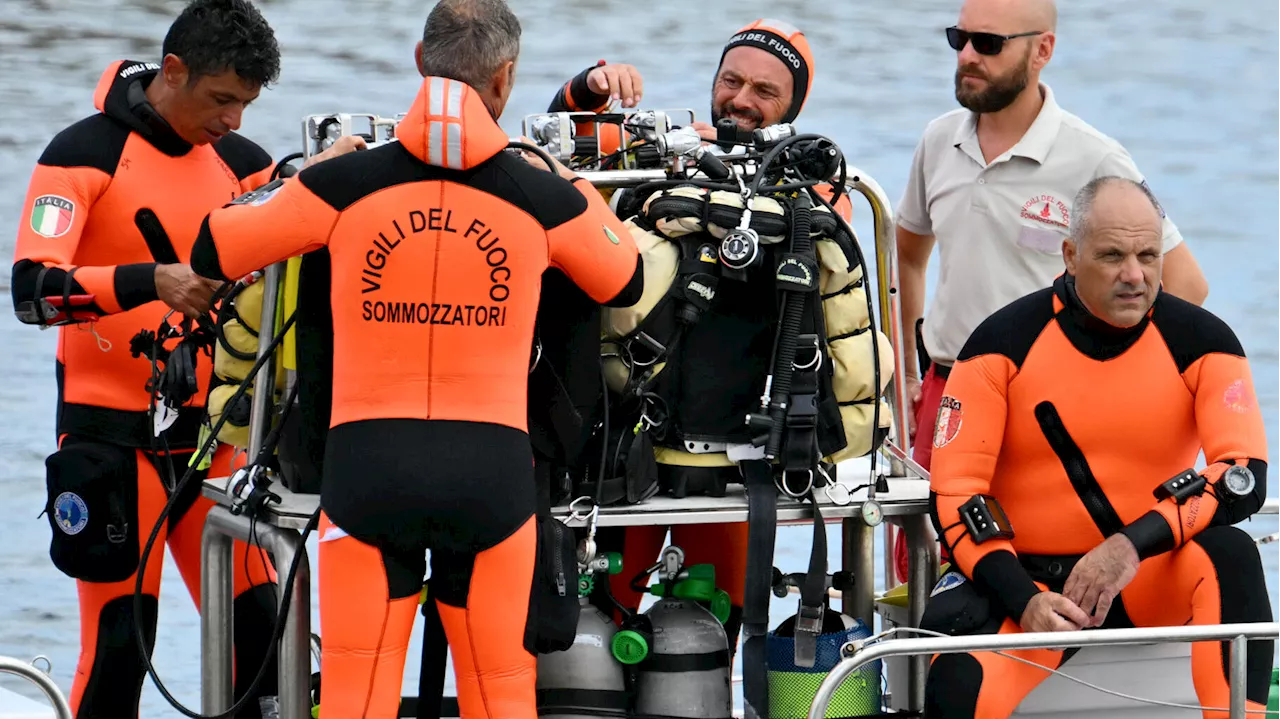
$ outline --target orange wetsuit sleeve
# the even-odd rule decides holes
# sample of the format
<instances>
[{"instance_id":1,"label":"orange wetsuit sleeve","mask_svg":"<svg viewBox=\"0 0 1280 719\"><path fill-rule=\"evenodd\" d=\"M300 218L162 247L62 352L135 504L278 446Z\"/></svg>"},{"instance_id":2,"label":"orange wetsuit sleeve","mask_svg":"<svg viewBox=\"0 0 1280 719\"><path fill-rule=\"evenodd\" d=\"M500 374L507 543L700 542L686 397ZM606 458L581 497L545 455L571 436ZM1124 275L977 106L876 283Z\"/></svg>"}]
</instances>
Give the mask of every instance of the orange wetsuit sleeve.
<instances>
[{"instance_id":1,"label":"orange wetsuit sleeve","mask_svg":"<svg viewBox=\"0 0 1280 719\"><path fill-rule=\"evenodd\" d=\"M566 112L587 112L598 113L606 108L610 99L607 94L598 94L589 88L587 80L588 76L592 70L606 64L604 60L600 60L594 65L585 69L576 76L564 84L553 98L548 108L547 113Z\"/></svg>"},{"instance_id":2,"label":"orange wetsuit sleeve","mask_svg":"<svg viewBox=\"0 0 1280 719\"><path fill-rule=\"evenodd\" d=\"M613 213L595 188L585 179L577 178L572 183L586 199L587 205L583 212L547 231L550 264L560 269L597 302L614 306L629 306L638 301L643 290L643 269L635 243L624 223Z\"/></svg>"},{"instance_id":3,"label":"orange wetsuit sleeve","mask_svg":"<svg viewBox=\"0 0 1280 719\"><path fill-rule=\"evenodd\" d=\"M832 206L839 215L848 223L852 223L852 207L849 192L841 192L837 201L832 202L835 189L830 183L822 183L815 186L814 189L822 199Z\"/></svg>"},{"instance_id":4,"label":"orange wetsuit sleeve","mask_svg":"<svg viewBox=\"0 0 1280 719\"><path fill-rule=\"evenodd\" d=\"M69 163L65 166L45 164L43 156L31 176L16 243L11 290L15 310L20 320L31 325L93 320L98 317L124 311L157 299L154 277L155 262L118 265L76 265L74 261L89 214L110 183L111 175L98 168ZM53 318L42 313L36 300L45 299L59 313Z\"/></svg>"},{"instance_id":5,"label":"orange wetsuit sleeve","mask_svg":"<svg viewBox=\"0 0 1280 719\"><path fill-rule=\"evenodd\" d=\"M1234 524L1254 514L1264 502L1267 489L1267 442L1264 424L1251 376L1249 364L1236 342L1237 352L1211 352L1197 359L1183 372L1183 379L1194 397L1195 418L1203 450L1208 466L1201 474L1208 482L1205 492L1191 497L1180 506L1172 496L1157 502L1151 510L1122 530L1133 542L1141 558L1147 558L1181 546L1212 524ZM1245 466L1254 474L1254 489L1240 498L1232 494L1221 481L1223 474L1233 465Z\"/></svg>"},{"instance_id":6,"label":"orange wetsuit sleeve","mask_svg":"<svg viewBox=\"0 0 1280 719\"><path fill-rule=\"evenodd\" d=\"M274 172L275 167L270 165L242 179L240 183L241 192L246 193L250 192L265 185L271 181L271 177Z\"/></svg>"},{"instance_id":7,"label":"orange wetsuit sleeve","mask_svg":"<svg viewBox=\"0 0 1280 719\"><path fill-rule=\"evenodd\" d=\"M994 592L1017 622L1029 600L1040 591L1020 563L1010 540L996 537L975 544L960 516L960 507L976 495L990 495L990 487L1003 440L1008 412L1008 386L1017 372L1013 362L1002 354L980 354L956 363L948 379L941 402L935 434L930 478L933 521L955 564L965 575Z\"/></svg>"},{"instance_id":8,"label":"orange wetsuit sleeve","mask_svg":"<svg viewBox=\"0 0 1280 719\"><path fill-rule=\"evenodd\" d=\"M197 274L213 279L234 279L271 264L326 246L340 212L318 197L306 184L313 175L307 173L317 165L291 178L274 181L238 198L230 204L210 213L205 219L192 250L191 267Z\"/></svg>"}]
</instances>

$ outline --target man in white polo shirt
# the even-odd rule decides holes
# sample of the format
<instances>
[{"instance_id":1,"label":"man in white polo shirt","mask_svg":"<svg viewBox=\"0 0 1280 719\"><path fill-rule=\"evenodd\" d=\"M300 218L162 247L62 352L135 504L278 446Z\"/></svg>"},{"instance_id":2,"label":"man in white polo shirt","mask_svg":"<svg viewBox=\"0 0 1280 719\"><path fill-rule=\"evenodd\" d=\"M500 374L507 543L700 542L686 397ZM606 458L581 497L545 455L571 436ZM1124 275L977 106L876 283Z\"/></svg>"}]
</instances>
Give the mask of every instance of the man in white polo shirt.
<instances>
[{"instance_id":1,"label":"man in white polo shirt","mask_svg":"<svg viewBox=\"0 0 1280 719\"><path fill-rule=\"evenodd\" d=\"M1091 179L1108 174L1145 182L1129 154L1120 144L1057 105L1050 87L1040 82L1040 72L1051 59L1055 43L1056 9L1052 0L966 0L956 26L947 30L948 43L957 51L956 98L961 107L931 121L916 149L906 188L897 208L897 236L907 391L915 407L909 414L914 460L929 468L940 401L948 372L965 341L978 324L1006 304L1050 284L1064 269L1061 246L1072 221L1071 199ZM1163 212L1164 290L1198 305L1207 297L1207 282L1173 222ZM928 313L924 312L926 267L936 242L941 259L938 288ZM905 552L898 546L898 575L905 578ZM921 379L913 364L929 365ZM923 347L917 345L917 332L922 329Z\"/></svg>"}]
</instances>

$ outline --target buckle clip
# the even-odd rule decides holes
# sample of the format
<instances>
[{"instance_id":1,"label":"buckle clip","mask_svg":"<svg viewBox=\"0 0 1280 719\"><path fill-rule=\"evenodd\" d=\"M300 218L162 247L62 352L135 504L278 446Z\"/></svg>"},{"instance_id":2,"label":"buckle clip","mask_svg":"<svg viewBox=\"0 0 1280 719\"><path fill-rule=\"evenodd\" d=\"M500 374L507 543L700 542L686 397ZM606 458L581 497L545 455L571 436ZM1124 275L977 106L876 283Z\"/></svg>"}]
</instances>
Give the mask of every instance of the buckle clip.
<instances>
[{"instance_id":1,"label":"buckle clip","mask_svg":"<svg viewBox=\"0 0 1280 719\"><path fill-rule=\"evenodd\" d=\"M810 668L816 664L816 639L821 633L823 621L823 610L821 606L816 607L806 606L801 599L796 618L795 629L794 662L796 666Z\"/></svg>"}]
</instances>

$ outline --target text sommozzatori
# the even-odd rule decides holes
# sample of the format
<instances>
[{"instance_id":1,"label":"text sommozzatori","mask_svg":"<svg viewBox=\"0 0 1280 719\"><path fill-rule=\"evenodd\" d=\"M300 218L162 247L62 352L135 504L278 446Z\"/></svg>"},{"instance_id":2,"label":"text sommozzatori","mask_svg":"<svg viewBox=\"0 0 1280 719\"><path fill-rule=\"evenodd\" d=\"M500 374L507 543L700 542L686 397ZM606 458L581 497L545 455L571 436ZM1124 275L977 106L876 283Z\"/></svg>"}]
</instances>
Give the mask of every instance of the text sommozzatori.
<instances>
[{"instance_id":1,"label":"text sommozzatori","mask_svg":"<svg viewBox=\"0 0 1280 719\"><path fill-rule=\"evenodd\" d=\"M462 240L473 241L488 268L488 298L494 305L422 302L414 300L381 301L365 300L362 304L362 318L366 321L394 323L500 327L505 325L506 307L502 305L510 296L509 282L513 274L507 265L508 256L499 236L480 219L475 219L460 233L452 209L432 208L425 210L411 210L403 223L396 219L391 220L392 231L377 233L365 255L364 266L361 270L362 294L380 291L389 260L403 241L418 233L429 231L462 236Z\"/></svg>"}]
</instances>

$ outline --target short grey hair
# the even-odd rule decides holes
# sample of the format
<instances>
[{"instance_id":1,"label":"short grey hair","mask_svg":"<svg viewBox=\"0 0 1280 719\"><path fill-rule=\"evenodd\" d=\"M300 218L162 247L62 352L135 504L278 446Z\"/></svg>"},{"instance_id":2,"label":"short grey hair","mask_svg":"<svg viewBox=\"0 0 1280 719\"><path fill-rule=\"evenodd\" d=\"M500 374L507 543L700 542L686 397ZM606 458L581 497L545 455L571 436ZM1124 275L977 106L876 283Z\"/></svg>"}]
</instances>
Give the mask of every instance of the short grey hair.
<instances>
[{"instance_id":1,"label":"short grey hair","mask_svg":"<svg viewBox=\"0 0 1280 719\"><path fill-rule=\"evenodd\" d=\"M477 89L483 88L504 64L517 58L520 50L521 25L504 0L440 0L428 15L423 32L421 55L421 68L425 75L459 80Z\"/></svg>"},{"instance_id":2,"label":"short grey hair","mask_svg":"<svg viewBox=\"0 0 1280 719\"><path fill-rule=\"evenodd\" d=\"M1158 216L1163 217L1164 213L1159 203L1145 182L1138 182L1131 179L1113 175L1095 177L1084 185L1074 198L1072 209L1073 217L1070 223L1069 239L1078 246L1088 234L1093 206L1101 189L1112 184L1129 185L1139 190L1156 211Z\"/></svg>"}]
</instances>

